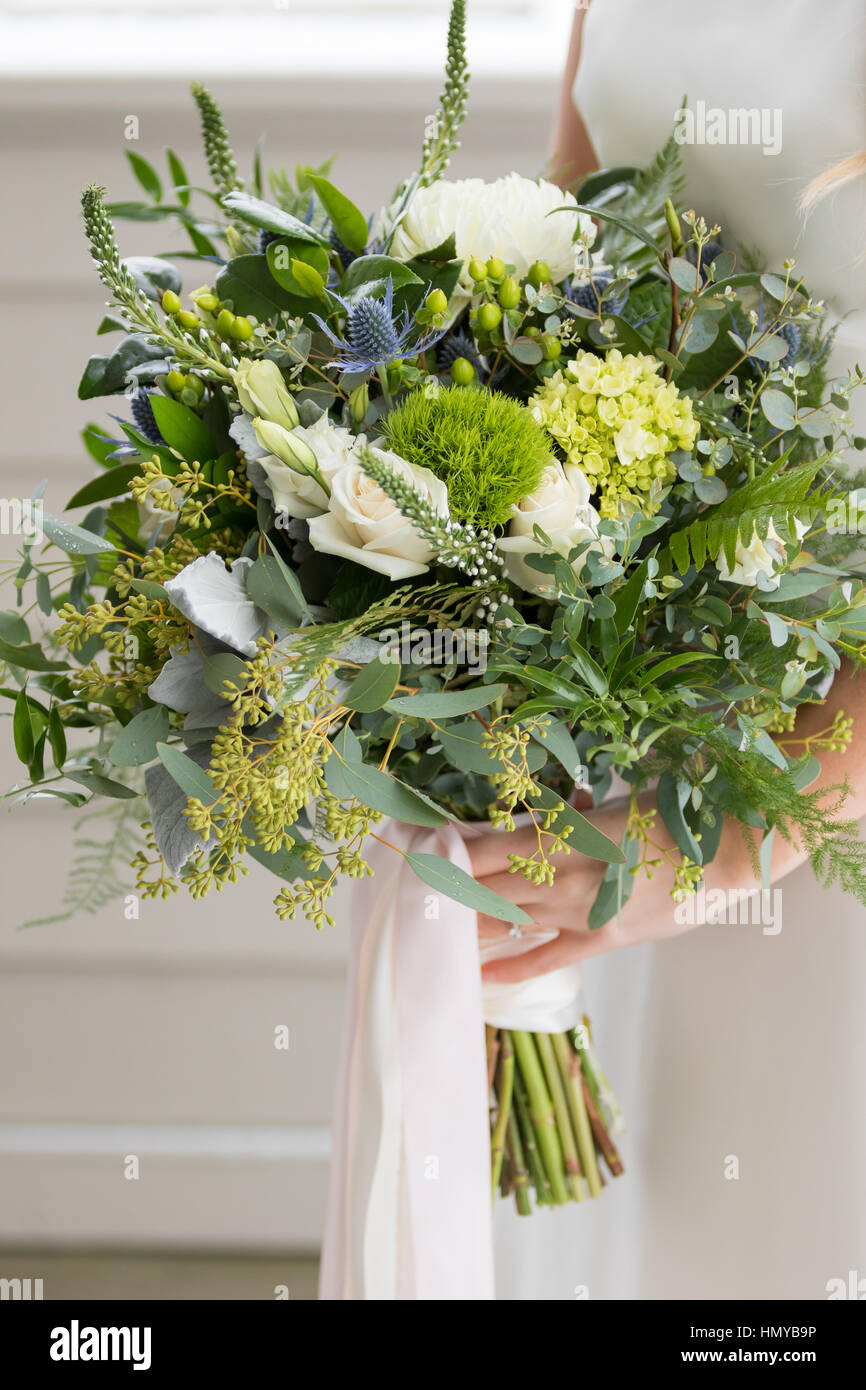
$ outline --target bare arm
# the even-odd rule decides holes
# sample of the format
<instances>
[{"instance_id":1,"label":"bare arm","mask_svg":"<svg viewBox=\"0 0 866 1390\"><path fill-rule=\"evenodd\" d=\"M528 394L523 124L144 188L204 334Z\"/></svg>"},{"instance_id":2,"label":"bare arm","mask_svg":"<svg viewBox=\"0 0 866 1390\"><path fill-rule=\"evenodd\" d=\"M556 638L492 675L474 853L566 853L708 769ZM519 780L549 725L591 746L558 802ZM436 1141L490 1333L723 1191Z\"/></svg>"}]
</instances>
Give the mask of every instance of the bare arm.
<instances>
[{"instance_id":1,"label":"bare arm","mask_svg":"<svg viewBox=\"0 0 866 1390\"><path fill-rule=\"evenodd\" d=\"M590 142L585 126L575 107L572 92L580 58L582 31L585 9L576 9L554 125L553 150L550 166L552 179L563 187L569 186L580 176L590 172L598 167L598 160Z\"/></svg>"},{"instance_id":2,"label":"bare arm","mask_svg":"<svg viewBox=\"0 0 866 1390\"><path fill-rule=\"evenodd\" d=\"M507 853L532 854L536 838L531 828L506 836L495 832L467 842L475 875L485 884L524 907L539 928L560 928L560 937L521 956L490 963L484 967L485 978L513 981L548 972L562 965L626 946L678 935L690 927L677 919L671 894L673 869L664 861L650 880L641 876L619 918L590 933L586 919L604 872L604 866L577 854L553 856L557 872L553 887L535 887L518 875L508 873ZM837 676L826 703L802 708L792 734L784 736L784 741L805 739L829 728L838 709L854 719L854 740L843 754L820 750L821 774L809 791L840 784L846 777L852 790L841 814L847 819L866 816L866 670L859 669L853 677L844 669ZM704 882L707 892L718 889L730 894L745 894L759 888L739 823L727 822L716 857L707 867ZM777 883L806 859L804 849L775 836L771 875ZM624 833L627 809L621 806L590 811L589 818L611 838L618 842ZM508 927L492 918L479 918L480 939L502 939ZM652 840L673 853L675 846L658 818ZM653 808L655 794L648 792L641 797L642 810ZM799 754L805 750L798 746L790 750Z\"/></svg>"}]
</instances>

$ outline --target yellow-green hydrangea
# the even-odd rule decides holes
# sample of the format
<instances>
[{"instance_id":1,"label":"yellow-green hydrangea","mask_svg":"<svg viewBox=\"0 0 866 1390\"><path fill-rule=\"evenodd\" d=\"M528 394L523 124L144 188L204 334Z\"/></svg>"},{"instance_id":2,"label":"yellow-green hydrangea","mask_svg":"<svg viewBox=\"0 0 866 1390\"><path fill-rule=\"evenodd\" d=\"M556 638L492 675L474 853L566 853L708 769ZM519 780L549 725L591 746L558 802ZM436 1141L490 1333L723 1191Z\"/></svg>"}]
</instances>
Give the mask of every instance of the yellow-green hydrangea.
<instances>
[{"instance_id":1,"label":"yellow-green hydrangea","mask_svg":"<svg viewBox=\"0 0 866 1390\"><path fill-rule=\"evenodd\" d=\"M651 515L658 511L664 487L676 478L676 470L668 455L678 449L692 450L698 432L691 401L661 376L662 364L649 354L624 354L614 347L604 357L582 350L538 389L530 403L534 417L559 445L569 463L579 465L598 497L601 516L615 518L623 508Z\"/></svg>"}]
</instances>

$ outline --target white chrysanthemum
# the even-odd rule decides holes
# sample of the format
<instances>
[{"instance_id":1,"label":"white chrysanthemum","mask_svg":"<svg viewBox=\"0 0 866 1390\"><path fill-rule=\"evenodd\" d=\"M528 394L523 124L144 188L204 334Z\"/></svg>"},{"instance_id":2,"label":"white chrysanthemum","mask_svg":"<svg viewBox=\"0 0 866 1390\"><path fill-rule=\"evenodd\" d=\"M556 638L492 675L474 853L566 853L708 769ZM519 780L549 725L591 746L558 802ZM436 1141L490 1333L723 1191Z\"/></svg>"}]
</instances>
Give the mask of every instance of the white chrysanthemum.
<instances>
[{"instance_id":1,"label":"white chrysanthemum","mask_svg":"<svg viewBox=\"0 0 866 1390\"><path fill-rule=\"evenodd\" d=\"M586 261L586 253L597 235L591 217L576 210L576 198L546 180L535 181L513 173L489 183L477 178L454 181L442 180L416 191L405 216L396 229L390 252L396 258L409 260L442 244L454 232L458 256L465 262L460 284L464 299L472 293L472 283L465 266L472 257L483 260L496 256L513 267L517 278L525 277L530 266L539 259L549 266L554 283L562 281ZM387 210L376 219L380 233L387 221ZM573 241L577 230L582 241Z\"/></svg>"}]
</instances>

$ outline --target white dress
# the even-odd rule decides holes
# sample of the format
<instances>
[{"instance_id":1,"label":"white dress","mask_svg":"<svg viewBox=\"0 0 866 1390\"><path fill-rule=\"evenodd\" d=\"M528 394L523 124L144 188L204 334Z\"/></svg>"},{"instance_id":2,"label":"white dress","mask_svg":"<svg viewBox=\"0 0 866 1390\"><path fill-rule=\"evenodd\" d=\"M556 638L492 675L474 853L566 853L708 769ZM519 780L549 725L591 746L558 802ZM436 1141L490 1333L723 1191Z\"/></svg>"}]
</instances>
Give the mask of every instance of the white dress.
<instances>
[{"instance_id":1,"label":"white dress","mask_svg":"<svg viewBox=\"0 0 866 1390\"><path fill-rule=\"evenodd\" d=\"M627 1169L596 1201L520 1219L502 1202L496 1213L497 1297L507 1299L827 1298L827 1281L866 1275L866 912L840 891L822 892L806 865L782 881L783 929L775 937L750 926L708 926L661 944L620 951L588 963L583 978L599 1051L627 1119L621 1146ZM645 164L664 143L685 93L691 108L763 108L781 113L781 151L771 156L750 145L695 144L684 147L690 205L773 263L793 253L812 293L848 315L837 338L836 369L866 359L866 244L866 178L835 193L802 224L796 198L811 178L866 143L866 5L860 0L690 0L591 0L574 96L602 165ZM866 399L851 399L860 434L866 434Z\"/></svg>"}]
</instances>

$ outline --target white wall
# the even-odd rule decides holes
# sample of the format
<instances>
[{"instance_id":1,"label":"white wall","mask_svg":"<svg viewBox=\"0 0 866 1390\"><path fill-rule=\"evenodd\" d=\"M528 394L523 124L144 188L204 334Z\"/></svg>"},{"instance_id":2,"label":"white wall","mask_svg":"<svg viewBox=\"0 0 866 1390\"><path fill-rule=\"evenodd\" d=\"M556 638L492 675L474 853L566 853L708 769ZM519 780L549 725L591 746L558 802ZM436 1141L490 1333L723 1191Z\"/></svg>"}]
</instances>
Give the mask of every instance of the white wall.
<instances>
[{"instance_id":1,"label":"white wall","mask_svg":"<svg viewBox=\"0 0 866 1390\"><path fill-rule=\"evenodd\" d=\"M120 899L91 917L17 932L19 922L55 911L70 856L74 815L38 801L19 809L0 804L3 888L0 904L0 1243L315 1248L324 1204L329 1113L340 1029L345 933L342 925L320 934L304 923L279 923L269 910L276 883L255 866L245 883L198 904L178 896L167 904L143 905L139 921L126 921ZM0 449L0 495L28 495L36 479L49 478L47 508L55 512L90 473L76 430L100 412L75 398L85 358L111 340L93 337L105 297L91 270L80 227L78 198L85 182L105 183L113 200L136 195L124 154L124 117L138 115L141 140L129 147L156 161L167 143L186 156L199 147L195 112L182 81L31 80L7 84L0 98L0 119L7 133L0 168L5 207L0 282L5 324ZM413 165L426 113L434 109L438 78L215 81L242 165L248 168L256 136L266 129L270 162L318 161L339 148L335 177L366 208L374 208ZM478 82L455 173L536 172L544 157L552 92L550 79ZM181 243L153 224L123 224L120 242L125 253L153 253ZM17 775L8 723L4 723L0 768L4 787ZM274 1050L274 1029L283 1023L292 1030L289 1053ZM124 1155L140 1156L139 1181L123 1178ZM208 80L192 55L184 60L188 74ZM190 173L202 180L201 161L190 158Z\"/></svg>"}]
</instances>

